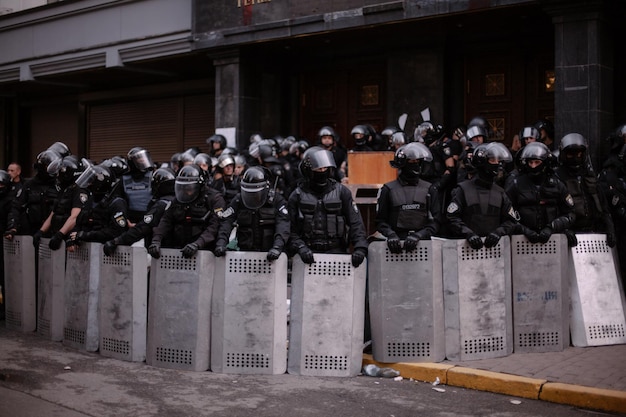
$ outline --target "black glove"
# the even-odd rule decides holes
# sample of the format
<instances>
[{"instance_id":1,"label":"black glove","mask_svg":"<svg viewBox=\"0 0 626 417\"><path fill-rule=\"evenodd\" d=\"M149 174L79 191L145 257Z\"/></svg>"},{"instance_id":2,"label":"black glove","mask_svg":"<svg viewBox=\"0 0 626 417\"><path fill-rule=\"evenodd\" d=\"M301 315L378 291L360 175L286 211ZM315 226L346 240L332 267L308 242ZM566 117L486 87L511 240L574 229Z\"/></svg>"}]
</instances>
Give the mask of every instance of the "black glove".
<instances>
[{"instance_id":1,"label":"black glove","mask_svg":"<svg viewBox=\"0 0 626 417\"><path fill-rule=\"evenodd\" d=\"M358 248L352 253L351 260L352 264L355 268L361 265L365 259L366 255L366 253L364 249Z\"/></svg>"},{"instance_id":2,"label":"black glove","mask_svg":"<svg viewBox=\"0 0 626 417\"><path fill-rule=\"evenodd\" d=\"M314 255L311 249L306 246L302 246L302 247L298 249L298 253L300 256L303 262L307 264L312 264L314 261Z\"/></svg>"},{"instance_id":3,"label":"black glove","mask_svg":"<svg viewBox=\"0 0 626 417\"><path fill-rule=\"evenodd\" d=\"M268 252L266 256L266 259L271 262L279 258L280 254L282 253L281 249L274 247L272 247Z\"/></svg>"},{"instance_id":4,"label":"black glove","mask_svg":"<svg viewBox=\"0 0 626 417\"><path fill-rule=\"evenodd\" d=\"M530 229L529 229L524 233L529 242L534 244L539 242L540 241L539 234L534 231L533 231Z\"/></svg>"},{"instance_id":5,"label":"black glove","mask_svg":"<svg viewBox=\"0 0 626 417\"><path fill-rule=\"evenodd\" d=\"M392 236L394 237L389 237L387 240L387 244L388 248L391 253L401 253L402 249L401 242L398 236Z\"/></svg>"},{"instance_id":6,"label":"black glove","mask_svg":"<svg viewBox=\"0 0 626 417\"><path fill-rule=\"evenodd\" d=\"M58 250L60 247L65 237L63 233L59 231L60 232L56 232L50 240L49 243L49 248L52 250Z\"/></svg>"},{"instance_id":7,"label":"black glove","mask_svg":"<svg viewBox=\"0 0 626 417\"><path fill-rule=\"evenodd\" d=\"M607 235L607 245L612 248L616 245L616 237L614 233L610 232L609 232L605 235Z\"/></svg>"},{"instance_id":8,"label":"black glove","mask_svg":"<svg viewBox=\"0 0 626 417\"><path fill-rule=\"evenodd\" d=\"M33 242L34 247L39 247L40 241L42 237L43 233L41 230L37 230L32 236Z\"/></svg>"},{"instance_id":9,"label":"black glove","mask_svg":"<svg viewBox=\"0 0 626 417\"><path fill-rule=\"evenodd\" d=\"M407 237L404 242L404 250L407 252L411 252L415 250L416 249L419 242L419 237L414 233L410 233Z\"/></svg>"},{"instance_id":10,"label":"black glove","mask_svg":"<svg viewBox=\"0 0 626 417\"><path fill-rule=\"evenodd\" d=\"M160 257L160 251L161 247L159 243L152 243L148 248L148 253L155 259L159 259Z\"/></svg>"},{"instance_id":11,"label":"black glove","mask_svg":"<svg viewBox=\"0 0 626 417\"><path fill-rule=\"evenodd\" d=\"M569 222L566 218L562 217L557 217L559 218L555 218L550 224L549 227L554 231L558 233L564 230L569 226Z\"/></svg>"},{"instance_id":12,"label":"black glove","mask_svg":"<svg viewBox=\"0 0 626 417\"><path fill-rule=\"evenodd\" d=\"M11 240L12 240L16 233L17 232L15 228L11 228L7 230L6 230L3 235L6 239Z\"/></svg>"},{"instance_id":13,"label":"black glove","mask_svg":"<svg viewBox=\"0 0 626 417\"><path fill-rule=\"evenodd\" d=\"M497 234L492 232L487 235L484 242L484 247L489 248L496 246L500 239L500 235Z\"/></svg>"},{"instance_id":14,"label":"black glove","mask_svg":"<svg viewBox=\"0 0 626 417\"><path fill-rule=\"evenodd\" d=\"M105 242L105 244L103 246L103 250L105 255L108 256L112 256L114 253L116 249L117 245L114 240L112 240Z\"/></svg>"},{"instance_id":15,"label":"black glove","mask_svg":"<svg viewBox=\"0 0 626 417\"><path fill-rule=\"evenodd\" d=\"M470 247L476 250L481 249L483 246L483 242L479 235L473 234L468 237L467 240Z\"/></svg>"},{"instance_id":16,"label":"black glove","mask_svg":"<svg viewBox=\"0 0 626 417\"><path fill-rule=\"evenodd\" d=\"M221 245L217 246L216 246L213 252L216 257L221 257L225 255L226 251L227 250L225 246Z\"/></svg>"},{"instance_id":17,"label":"black glove","mask_svg":"<svg viewBox=\"0 0 626 417\"><path fill-rule=\"evenodd\" d=\"M567 230L563 232L566 236L568 242L568 246L570 247L574 247L577 246L578 243L577 238L574 232L570 230Z\"/></svg>"},{"instance_id":18,"label":"black glove","mask_svg":"<svg viewBox=\"0 0 626 417\"><path fill-rule=\"evenodd\" d=\"M187 258L191 258L193 256L197 253L199 248L198 244L194 243L189 243L184 246L182 250L181 250L183 257Z\"/></svg>"},{"instance_id":19,"label":"black glove","mask_svg":"<svg viewBox=\"0 0 626 417\"><path fill-rule=\"evenodd\" d=\"M543 243L545 244L550 238L553 232L553 230L549 227L545 227L539 232L538 237L538 242Z\"/></svg>"}]
</instances>

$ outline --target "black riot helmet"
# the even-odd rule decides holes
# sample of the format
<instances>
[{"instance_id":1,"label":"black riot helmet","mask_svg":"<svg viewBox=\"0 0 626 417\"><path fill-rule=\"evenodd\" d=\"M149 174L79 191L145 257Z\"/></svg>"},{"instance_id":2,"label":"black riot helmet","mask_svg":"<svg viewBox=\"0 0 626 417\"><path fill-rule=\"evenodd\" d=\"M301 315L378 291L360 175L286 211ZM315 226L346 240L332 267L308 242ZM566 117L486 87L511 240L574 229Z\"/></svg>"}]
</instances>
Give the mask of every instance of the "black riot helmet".
<instances>
[{"instance_id":1,"label":"black riot helmet","mask_svg":"<svg viewBox=\"0 0 626 417\"><path fill-rule=\"evenodd\" d=\"M481 126L475 125L468 128L466 132L466 140L474 142L479 143L484 143L488 138L488 134L486 129Z\"/></svg>"},{"instance_id":2,"label":"black riot helmet","mask_svg":"<svg viewBox=\"0 0 626 417\"><path fill-rule=\"evenodd\" d=\"M63 189L73 184L86 167L90 165L86 159L79 160L77 156L73 155L71 155L55 160L49 165L47 170L49 174L56 177L59 184Z\"/></svg>"},{"instance_id":3,"label":"black riot helmet","mask_svg":"<svg viewBox=\"0 0 626 417\"><path fill-rule=\"evenodd\" d=\"M513 159L511 153L503 144L496 142L492 142L487 144L481 144L474 149L472 160L472 164L477 170L480 177L487 180L493 180L498 174L500 172L506 169L507 164L511 163Z\"/></svg>"},{"instance_id":4,"label":"black riot helmet","mask_svg":"<svg viewBox=\"0 0 626 417\"><path fill-rule=\"evenodd\" d=\"M3 170L0 170L0 197L4 197L5 196L9 193L11 185L11 178L7 171Z\"/></svg>"},{"instance_id":5,"label":"black riot helmet","mask_svg":"<svg viewBox=\"0 0 626 417\"><path fill-rule=\"evenodd\" d=\"M559 145L559 162L568 167L575 169L581 168L586 163L587 141L581 134L575 133L570 133L563 137Z\"/></svg>"},{"instance_id":6,"label":"black riot helmet","mask_svg":"<svg viewBox=\"0 0 626 417\"><path fill-rule=\"evenodd\" d=\"M246 170L241 181L241 198L243 203L248 209L255 210L263 206L266 202L270 193L270 183L271 175L267 168L259 166L253 166Z\"/></svg>"},{"instance_id":7,"label":"black riot helmet","mask_svg":"<svg viewBox=\"0 0 626 417\"><path fill-rule=\"evenodd\" d=\"M394 147L393 146L392 141L393 134L399 131L399 129L394 126L387 126L381 131L381 135L386 145L390 148Z\"/></svg>"},{"instance_id":8,"label":"black riot helmet","mask_svg":"<svg viewBox=\"0 0 626 417\"><path fill-rule=\"evenodd\" d=\"M112 158L102 161L101 165L105 166L105 167L109 168L114 175L117 180L122 176L128 173L130 169L127 161L124 157L120 156L113 156Z\"/></svg>"},{"instance_id":9,"label":"black riot helmet","mask_svg":"<svg viewBox=\"0 0 626 417\"><path fill-rule=\"evenodd\" d=\"M414 136L415 141L419 142L423 142L429 145L435 142L440 139L444 136L445 132L442 126L433 123L429 121L426 121L422 123L415 129Z\"/></svg>"},{"instance_id":10,"label":"black riot helmet","mask_svg":"<svg viewBox=\"0 0 626 417\"><path fill-rule=\"evenodd\" d=\"M392 134L391 139L390 145L392 148L397 150L407 142L405 133L402 131L397 131Z\"/></svg>"},{"instance_id":11,"label":"black riot helmet","mask_svg":"<svg viewBox=\"0 0 626 417\"><path fill-rule=\"evenodd\" d=\"M227 147L227 141L226 137L220 134L215 134L206 139L206 143L210 146L209 153L212 156L217 156L223 150Z\"/></svg>"},{"instance_id":12,"label":"black riot helmet","mask_svg":"<svg viewBox=\"0 0 626 417\"><path fill-rule=\"evenodd\" d=\"M161 197L174 194L174 186L176 178L175 172L170 168L165 167L163 168L159 168L154 171L151 178L151 185L152 193L154 197Z\"/></svg>"},{"instance_id":13,"label":"black riot helmet","mask_svg":"<svg viewBox=\"0 0 626 417\"><path fill-rule=\"evenodd\" d=\"M519 161L520 167L520 171L533 175L538 175L544 172L549 165L550 160L552 156L548 147L543 142L531 142L520 151ZM536 160L541 161L541 163L537 166L531 166L531 161Z\"/></svg>"},{"instance_id":14,"label":"black riot helmet","mask_svg":"<svg viewBox=\"0 0 626 417\"><path fill-rule=\"evenodd\" d=\"M308 179L310 185L317 188L323 188L334 175L334 170L336 166L333 154L329 151L320 146L315 146L306 150L300 165L300 170L304 177Z\"/></svg>"},{"instance_id":15,"label":"black riot helmet","mask_svg":"<svg viewBox=\"0 0 626 417\"><path fill-rule=\"evenodd\" d=\"M608 139L610 143L610 150L612 154L617 154L619 159L623 160L626 153L626 124L620 126L610 135Z\"/></svg>"},{"instance_id":16,"label":"black riot helmet","mask_svg":"<svg viewBox=\"0 0 626 417\"><path fill-rule=\"evenodd\" d=\"M352 136L357 146L361 146L366 145L368 141L371 136L370 130L364 125L357 125L352 128L351 132L351 136Z\"/></svg>"},{"instance_id":17,"label":"black riot helmet","mask_svg":"<svg viewBox=\"0 0 626 417\"><path fill-rule=\"evenodd\" d=\"M553 124L550 120L546 119L542 119L535 123L534 127L540 132L540 137L542 137L541 133L542 129L546 133L547 137L552 138L554 137L554 131L555 129Z\"/></svg>"},{"instance_id":18,"label":"black riot helmet","mask_svg":"<svg viewBox=\"0 0 626 417\"><path fill-rule=\"evenodd\" d=\"M429 162L433 159L432 154L425 144L418 142L412 142L398 148L395 153L393 161L389 161L391 166L399 169L399 176L406 181L413 183L418 179L422 172L424 162Z\"/></svg>"},{"instance_id":19,"label":"black riot helmet","mask_svg":"<svg viewBox=\"0 0 626 417\"><path fill-rule=\"evenodd\" d=\"M41 178L52 177L47 171L50 164L57 160L63 159L59 153L51 149L47 149L37 155L36 161L33 166L36 171L36 175Z\"/></svg>"},{"instance_id":20,"label":"black riot helmet","mask_svg":"<svg viewBox=\"0 0 626 417\"><path fill-rule=\"evenodd\" d=\"M333 141L333 144L337 144L339 141L339 137L333 128L329 126L323 126L318 132L317 139L318 137L318 144L322 145L322 138L325 137L332 137Z\"/></svg>"},{"instance_id":21,"label":"black riot helmet","mask_svg":"<svg viewBox=\"0 0 626 417\"><path fill-rule=\"evenodd\" d=\"M133 147L128 153L127 158L131 171L140 172L144 173L154 168L154 165L149 153L147 150L141 147Z\"/></svg>"},{"instance_id":22,"label":"black riot helmet","mask_svg":"<svg viewBox=\"0 0 626 417\"><path fill-rule=\"evenodd\" d=\"M86 188L90 190L94 196L101 197L110 191L115 181L115 176L109 167L108 167L103 164L98 165L90 165L79 175L75 182L78 187L82 188Z\"/></svg>"},{"instance_id":23,"label":"black riot helmet","mask_svg":"<svg viewBox=\"0 0 626 417\"><path fill-rule=\"evenodd\" d=\"M176 198L179 202L184 204L192 202L198 197L205 182L205 176L201 168L194 164L190 164L181 168L176 178L174 189Z\"/></svg>"},{"instance_id":24,"label":"black riot helmet","mask_svg":"<svg viewBox=\"0 0 626 417\"><path fill-rule=\"evenodd\" d=\"M57 141L48 147L48 149L57 153L62 157L68 156L72 154L69 148L65 143Z\"/></svg>"}]
</instances>

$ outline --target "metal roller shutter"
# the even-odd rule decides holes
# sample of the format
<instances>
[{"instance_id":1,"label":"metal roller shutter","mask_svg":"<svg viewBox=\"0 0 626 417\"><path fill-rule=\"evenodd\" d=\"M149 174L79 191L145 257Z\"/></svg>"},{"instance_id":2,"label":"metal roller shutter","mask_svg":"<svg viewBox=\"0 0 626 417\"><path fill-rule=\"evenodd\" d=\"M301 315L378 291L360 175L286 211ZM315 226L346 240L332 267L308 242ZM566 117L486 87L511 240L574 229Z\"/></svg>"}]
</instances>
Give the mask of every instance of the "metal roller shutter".
<instances>
[{"instance_id":1,"label":"metal roller shutter","mask_svg":"<svg viewBox=\"0 0 626 417\"><path fill-rule=\"evenodd\" d=\"M173 154L193 146L201 147L214 130L214 97L210 95L196 95L198 96L177 97L129 102L96 105L90 106L88 127L88 157L97 162L115 155L125 156L130 149L137 146L146 148L150 153L155 163L168 162Z\"/></svg>"}]
</instances>

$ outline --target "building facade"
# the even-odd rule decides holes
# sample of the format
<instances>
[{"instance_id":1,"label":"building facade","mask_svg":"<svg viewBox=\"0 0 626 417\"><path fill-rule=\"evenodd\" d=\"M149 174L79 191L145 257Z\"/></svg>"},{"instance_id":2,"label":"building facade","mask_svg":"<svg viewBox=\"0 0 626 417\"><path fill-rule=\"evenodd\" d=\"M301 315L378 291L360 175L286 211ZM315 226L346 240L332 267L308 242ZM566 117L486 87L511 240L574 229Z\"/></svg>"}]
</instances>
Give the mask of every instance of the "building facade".
<instances>
[{"instance_id":1,"label":"building facade","mask_svg":"<svg viewBox=\"0 0 626 417\"><path fill-rule=\"evenodd\" d=\"M626 62L624 30L618 27L626 13L625 2L609 0L334 0L69 0L37 3L37 7L12 9L0 2L0 29L0 130L4 139L0 159L4 166L16 160L27 168L39 152L58 139L68 144L73 152L97 161L142 145L151 151L154 161L168 161L172 154L194 146L208 151L204 140L217 131L226 135L232 146L245 147L252 132L268 137L294 135L315 144L320 126L334 126L346 147L351 147L349 132L355 124L367 123L379 130L397 123L399 115L408 113L407 132L422 121L421 110L429 108L432 121L450 128L480 114L487 118L492 128L492 138L508 145L521 127L547 117L555 123L557 140L568 132L579 132L589 139L594 160L606 155L606 137L618 124L626 122Z\"/></svg>"}]
</instances>

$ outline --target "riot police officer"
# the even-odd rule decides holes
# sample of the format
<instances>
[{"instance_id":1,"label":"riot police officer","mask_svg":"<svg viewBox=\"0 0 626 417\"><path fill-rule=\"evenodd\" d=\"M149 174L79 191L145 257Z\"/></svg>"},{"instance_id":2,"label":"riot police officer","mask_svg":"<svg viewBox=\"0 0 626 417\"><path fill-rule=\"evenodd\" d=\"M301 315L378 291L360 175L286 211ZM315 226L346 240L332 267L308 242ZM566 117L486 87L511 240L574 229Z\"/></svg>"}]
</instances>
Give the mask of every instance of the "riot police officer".
<instances>
[{"instance_id":1,"label":"riot police officer","mask_svg":"<svg viewBox=\"0 0 626 417\"><path fill-rule=\"evenodd\" d=\"M290 225L286 201L280 193L276 193L271 183L272 176L265 167L251 167L244 173L241 183L241 191L233 199L223 214L215 249L214 254L219 257L224 255L232 229L236 222L237 228L237 245L240 250L249 251L267 251L267 260L272 261L277 259L284 249L289 237Z\"/></svg>"},{"instance_id":2,"label":"riot police officer","mask_svg":"<svg viewBox=\"0 0 626 417\"><path fill-rule=\"evenodd\" d=\"M211 186L222 194L227 205L240 190L240 178L234 174L235 166L235 162L234 155L230 154L223 154L219 156L215 175Z\"/></svg>"},{"instance_id":3,"label":"riot police officer","mask_svg":"<svg viewBox=\"0 0 626 417\"><path fill-rule=\"evenodd\" d=\"M32 235L40 228L52 210L52 207L58 195L59 191L54 176L50 175L47 170L49 165L54 161L63 158L60 154L50 149L47 149L39 154L33 166L35 170L35 174L31 179L27 180L21 190L16 194L16 198L12 203L7 226L5 237L10 240L15 235Z\"/></svg>"},{"instance_id":4,"label":"riot police officer","mask_svg":"<svg viewBox=\"0 0 626 417\"><path fill-rule=\"evenodd\" d=\"M169 209L175 199L174 190L174 186L176 175L172 168L158 168L153 172L151 180L151 187L153 195L147 211L140 222L120 235L105 243L103 249L105 255L110 256L114 253L117 246L122 245L129 246L138 241L144 238L144 244L147 249L152 241L152 232L154 227L158 225L165 211ZM167 241L163 244L168 247Z\"/></svg>"},{"instance_id":5,"label":"riot police officer","mask_svg":"<svg viewBox=\"0 0 626 417\"><path fill-rule=\"evenodd\" d=\"M372 139L372 135L369 130L367 126L363 125L355 125L352 129L350 133L354 141L355 145L351 150L351 152L361 152L370 151L374 150L369 146L369 143Z\"/></svg>"},{"instance_id":6,"label":"riot police officer","mask_svg":"<svg viewBox=\"0 0 626 417\"><path fill-rule=\"evenodd\" d=\"M174 248L181 248L182 255L188 258L193 256L201 249L214 249L215 240L217 236L220 218L225 208L224 198L219 192L206 186L206 180L201 168L194 163L181 168L176 178L174 188L176 199L173 203L171 208L165 212L159 223L153 230L153 236L148 251L152 257L159 258L161 246L166 244Z\"/></svg>"},{"instance_id":7,"label":"riot police officer","mask_svg":"<svg viewBox=\"0 0 626 417\"><path fill-rule=\"evenodd\" d=\"M75 182L80 175L89 164L85 159L79 160L75 155L69 155L55 161L49 165L48 171L51 175L55 175L60 191L58 196L53 205L51 212L40 228L33 235L33 244L38 247L40 239L43 235L52 235L49 244L49 248L53 250L58 250L61 244L70 232L74 229L78 217L83 209L90 207L91 203L91 193L87 189L79 187Z\"/></svg>"},{"instance_id":8,"label":"riot police officer","mask_svg":"<svg viewBox=\"0 0 626 417\"><path fill-rule=\"evenodd\" d=\"M339 136L331 126L323 126L318 132L317 139L318 137L318 145L332 153L336 165L335 174L335 179L341 181L345 176L347 172L347 154L344 147L340 143Z\"/></svg>"},{"instance_id":9,"label":"riot police officer","mask_svg":"<svg viewBox=\"0 0 626 417\"><path fill-rule=\"evenodd\" d=\"M614 133L609 137L610 147L610 153L603 165L598 178L598 184L603 193L608 204L609 210L613 219L617 238L616 246L620 264L622 279L625 285L622 287L626 289L626 163L625 159L626 151L626 124L618 127Z\"/></svg>"},{"instance_id":10,"label":"riot police officer","mask_svg":"<svg viewBox=\"0 0 626 417\"><path fill-rule=\"evenodd\" d=\"M488 248L495 246L502 236L509 235L515 231L519 215L514 209L510 200L503 189L494 182L499 172L503 169L503 164L512 162L512 156L506 147L494 146L498 143L481 144L474 149L472 159L472 165L476 170L476 174L471 178L460 183L452 192L451 201L446 210L447 217L451 231L455 237L465 238L473 249L479 249L484 246Z\"/></svg>"},{"instance_id":11,"label":"riot police officer","mask_svg":"<svg viewBox=\"0 0 626 417\"><path fill-rule=\"evenodd\" d=\"M559 179L564 182L574 201L575 220L570 230L576 233L607 233L607 243L611 248L615 245L616 239L614 226L604 194L598 189L597 178L593 172L587 153L587 143L585 138L577 133L569 133L562 138L559 147L559 166L555 171ZM567 232L568 240L571 246L575 246L576 238L574 234Z\"/></svg>"},{"instance_id":12,"label":"riot police officer","mask_svg":"<svg viewBox=\"0 0 626 417\"><path fill-rule=\"evenodd\" d=\"M77 178L76 185L81 188L88 189L92 196L92 206L80 212L75 228L67 242L68 248L78 244L82 241L103 243L120 235L128 229L127 210L127 204L125 200L113 192L116 179L111 169L101 163L100 165L90 166Z\"/></svg>"},{"instance_id":13,"label":"riot police officer","mask_svg":"<svg viewBox=\"0 0 626 417\"><path fill-rule=\"evenodd\" d=\"M352 263L356 268L366 259L367 250L366 230L358 208L349 189L333 179L333 170L337 168L332 153L326 149L316 146L306 151L300 166L304 179L291 194L288 201L291 229L289 246L291 251L299 254L304 263L310 264L314 262L314 253L348 253L349 244L353 246Z\"/></svg>"},{"instance_id":14,"label":"riot police officer","mask_svg":"<svg viewBox=\"0 0 626 417\"><path fill-rule=\"evenodd\" d=\"M378 192L376 218L377 230L387 238L387 245L391 253L400 253L403 249L408 252L415 250L419 240L428 239L439 231L438 218L440 214L440 209L437 205L436 188L420 177L424 163L432 161L431 151L421 143L413 142L400 147L395 153L394 160L390 161L391 166L398 169L398 176L396 180L384 184ZM400 240L405 240L403 248Z\"/></svg>"},{"instance_id":15,"label":"riot police officer","mask_svg":"<svg viewBox=\"0 0 626 417\"><path fill-rule=\"evenodd\" d=\"M143 215L147 210L148 204L152 196L150 185L151 175L154 168L154 165L148 151L141 147L134 147L128 153L127 158L130 169L129 173L122 176L122 191L125 198L128 203L128 215L129 219L132 223L136 223L141 220Z\"/></svg>"},{"instance_id":16,"label":"riot police officer","mask_svg":"<svg viewBox=\"0 0 626 417\"><path fill-rule=\"evenodd\" d=\"M513 205L518 211L520 218L521 232L528 238L531 243L546 243L553 233L562 233L572 225L575 219L574 210L574 202L566 187L554 174L550 165L551 159L551 153L546 145L540 142L532 142L521 148L519 156L519 175L509 182L506 191Z\"/></svg>"},{"instance_id":17,"label":"riot police officer","mask_svg":"<svg viewBox=\"0 0 626 417\"><path fill-rule=\"evenodd\" d=\"M215 134L205 140L208 146L209 144L209 156L217 158L222 154L223 150L227 147L227 141L226 137L220 134Z\"/></svg>"}]
</instances>

